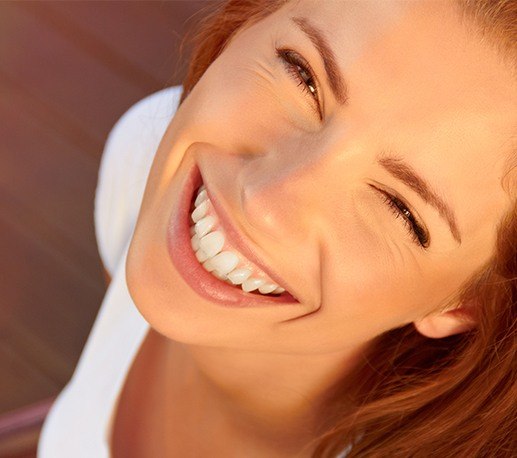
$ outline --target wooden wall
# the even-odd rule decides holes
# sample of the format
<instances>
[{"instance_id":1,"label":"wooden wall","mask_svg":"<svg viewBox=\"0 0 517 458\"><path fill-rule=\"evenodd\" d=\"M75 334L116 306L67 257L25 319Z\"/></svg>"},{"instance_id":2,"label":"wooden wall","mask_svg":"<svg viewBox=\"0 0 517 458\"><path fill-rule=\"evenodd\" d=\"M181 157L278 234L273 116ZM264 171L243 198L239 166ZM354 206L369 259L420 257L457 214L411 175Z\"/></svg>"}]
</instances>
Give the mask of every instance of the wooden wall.
<instances>
[{"instance_id":1,"label":"wooden wall","mask_svg":"<svg viewBox=\"0 0 517 458\"><path fill-rule=\"evenodd\" d=\"M202 14L200 10L213 2L186 1L20 2L0 1L0 416L40 401L52 398L62 389L72 374L105 292L101 266L94 235L93 218L93 202L100 157L106 137L116 120L133 104L145 96L170 85L181 84L190 47L187 42L181 56L179 46L186 32Z\"/></svg>"}]
</instances>

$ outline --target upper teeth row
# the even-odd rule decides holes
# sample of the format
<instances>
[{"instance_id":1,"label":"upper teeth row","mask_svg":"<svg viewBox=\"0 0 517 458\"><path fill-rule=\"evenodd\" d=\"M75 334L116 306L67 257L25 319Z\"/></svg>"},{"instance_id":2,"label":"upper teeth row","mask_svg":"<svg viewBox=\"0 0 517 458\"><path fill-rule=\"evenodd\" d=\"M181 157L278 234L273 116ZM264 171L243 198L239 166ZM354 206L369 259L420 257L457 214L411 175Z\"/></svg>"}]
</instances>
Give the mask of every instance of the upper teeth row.
<instances>
[{"instance_id":1,"label":"upper teeth row","mask_svg":"<svg viewBox=\"0 0 517 458\"><path fill-rule=\"evenodd\" d=\"M215 217L207 214L211 205L204 184L199 189L194 204L196 208L191 214L191 218L195 225L191 227L191 244L198 260L208 272L210 272L219 279L236 286L240 285L245 292L257 290L264 295L269 293L278 294L286 290L264 277L251 277L253 271L247 267L236 268L242 261L241 257L235 251L221 251L225 243L226 238L224 233L221 229L212 231L217 222Z\"/></svg>"}]
</instances>

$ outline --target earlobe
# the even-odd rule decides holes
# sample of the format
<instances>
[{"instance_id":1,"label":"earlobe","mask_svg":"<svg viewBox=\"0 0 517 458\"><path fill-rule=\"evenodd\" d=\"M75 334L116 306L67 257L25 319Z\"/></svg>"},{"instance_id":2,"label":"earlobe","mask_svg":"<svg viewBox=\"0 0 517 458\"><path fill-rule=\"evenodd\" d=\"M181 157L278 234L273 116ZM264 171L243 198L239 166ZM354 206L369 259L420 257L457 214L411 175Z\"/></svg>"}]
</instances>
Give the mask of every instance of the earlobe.
<instances>
[{"instance_id":1,"label":"earlobe","mask_svg":"<svg viewBox=\"0 0 517 458\"><path fill-rule=\"evenodd\" d=\"M466 307L460 307L455 309L444 312L429 315L417 321L413 322L416 330L421 334L430 338L441 338L471 330L475 327L476 323L472 316L471 312Z\"/></svg>"}]
</instances>

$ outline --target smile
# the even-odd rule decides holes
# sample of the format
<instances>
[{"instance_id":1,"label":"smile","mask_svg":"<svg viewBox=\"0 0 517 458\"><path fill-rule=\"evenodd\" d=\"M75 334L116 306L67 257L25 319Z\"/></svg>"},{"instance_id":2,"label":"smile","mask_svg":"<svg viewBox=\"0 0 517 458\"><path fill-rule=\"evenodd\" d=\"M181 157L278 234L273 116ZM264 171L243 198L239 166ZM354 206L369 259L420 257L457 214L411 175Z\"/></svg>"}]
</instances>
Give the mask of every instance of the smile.
<instances>
[{"instance_id":1,"label":"smile","mask_svg":"<svg viewBox=\"0 0 517 458\"><path fill-rule=\"evenodd\" d=\"M222 211L218 211L218 206L210 196L210 189L206 188L198 166L194 164L189 173L182 188L179 208L171 214L167 231L167 246L172 262L187 284L202 297L220 305L241 307L296 304L300 302L281 286L282 282L278 282L275 276L261 262L255 262L256 258L242 238L228 221Z\"/></svg>"},{"instance_id":2,"label":"smile","mask_svg":"<svg viewBox=\"0 0 517 458\"><path fill-rule=\"evenodd\" d=\"M268 275L250 261L232 245L228 242L228 237L219 223L219 218L208 195L204 185L202 185L197 192L196 198L191 208L191 219L193 223L190 230L191 236L191 245L198 260L206 270L220 280L239 287L246 292L253 292L257 290L261 294L280 294L286 290L271 280Z\"/></svg>"}]
</instances>

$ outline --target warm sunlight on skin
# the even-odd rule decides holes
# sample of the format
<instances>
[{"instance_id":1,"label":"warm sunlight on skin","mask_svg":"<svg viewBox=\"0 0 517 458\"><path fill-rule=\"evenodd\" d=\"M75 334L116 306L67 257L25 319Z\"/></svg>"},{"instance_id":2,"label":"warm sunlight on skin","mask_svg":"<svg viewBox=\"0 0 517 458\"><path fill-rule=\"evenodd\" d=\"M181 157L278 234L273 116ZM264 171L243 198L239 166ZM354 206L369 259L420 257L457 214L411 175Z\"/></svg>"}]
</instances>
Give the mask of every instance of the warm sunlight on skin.
<instances>
[{"instance_id":1,"label":"warm sunlight on skin","mask_svg":"<svg viewBox=\"0 0 517 458\"><path fill-rule=\"evenodd\" d=\"M451 314L430 313L444 305L467 277L488 260L494 248L496 224L511 202L501 185L511 132L517 121L514 79L491 47L476 40L462 26L450 0L400 2L334 2L295 1L239 33L206 72L174 116L154 161L127 263L129 289L137 307L155 330L178 343L168 342L190 355L181 360L185 367L198 367L212 383L228 394L242 410L266 417L275 411L297 413L350 367L362 350L376 335L412 322L428 337L441 337L466 330L466 325ZM202 298L188 286L172 264L166 246L166 229L187 171L193 162L198 162L208 189L218 196L240 230L260 257L291 285L301 304L255 308L226 308ZM348 89L345 104L334 96L318 50L298 25L322 31ZM397 157L417 172L444 206L440 212L381 165L380 158ZM317 98L296 81L274 48L287 48L301 55L315 72ZM395 217L380 190L402 197L430 237L425 249L409 233L401 217Z\"/></svg>"}]
</instances>

